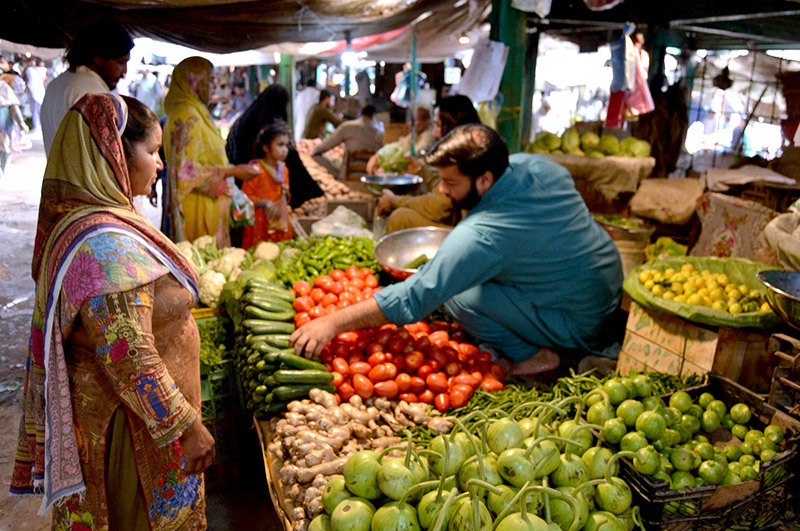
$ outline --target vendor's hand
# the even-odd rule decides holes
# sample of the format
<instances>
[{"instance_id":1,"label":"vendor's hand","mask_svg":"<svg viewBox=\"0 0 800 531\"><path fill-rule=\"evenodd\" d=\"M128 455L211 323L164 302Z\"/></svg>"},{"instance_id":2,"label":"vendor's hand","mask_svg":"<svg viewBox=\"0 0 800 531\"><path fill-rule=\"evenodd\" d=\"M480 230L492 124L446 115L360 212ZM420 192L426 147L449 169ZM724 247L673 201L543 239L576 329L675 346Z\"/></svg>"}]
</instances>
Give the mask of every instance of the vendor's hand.
<instances>
[{"instance_id":1,"label":"vendor's hand","mask_svg":"<svg viewBox=\"0 0 800 531\"><path fill-rule=\"evenodd\" d=\"M213 437L207 429L202 423L201 418L198 416L194 423L183 433L179 440L180 446L186 462L183 472L186 474L199 474L203 472L212 464L215 454L215 442Z\"/></svg>"},{"instance_id":2,"label":"vendor's hand","mask_svg":"<svg viewBox=\"0 0 800 531\"><path fill-rule=\"evenodd\" d=\"M393 206L392 202L396 195L390 190L384 189L381 196L378 201L377 206L380 213L388 213L393 210Z\"/></svg>"},{"instance_id":3,"label":"vendor's hand","mask_svg":"<svg viewBox=\"0 0 800 531\"><path fill-rule=\"evenodd\" d=\"M311 321L296 329L290 338L290 344L294 345L295 354L299 356L304 355L308 358L318 357L323 347L331 341L339 331L336 328L333 315L330 314Z\"/></svg>"},{"instance_id":4,"label":"vendor's hand","mask_svg":"<svg viewBox=\"0 0 800 531\"><path fill-rule=\"evenodd\" d=\"M382 169L378 166L377 161L377 155L373 154L369 159L366 166L366 172L369 174L375 174L379 172L377 171Z\"/></svg>"},{"instance_id":5,"label":"vendor's hand","mask_svg":"<svg viewBox=\"0 0 800 531\"><path fill-rule=\"evenodd\" d=\"M240 164L230 168L229 175L243 181L248 181L261 174L260 171L249 164Z\"/></svg>"},{"instance_id":6,"label":"vendor's hand","mask_svg":"<svg viewBox=\"0 0 800 531\"><path fill-rule=\"evenodd\" d=\"M422 169L422 164L420 159L414 157L408 156L409 162L405 173L414 174L418 174Z\"/></svg>"}]
</instances>

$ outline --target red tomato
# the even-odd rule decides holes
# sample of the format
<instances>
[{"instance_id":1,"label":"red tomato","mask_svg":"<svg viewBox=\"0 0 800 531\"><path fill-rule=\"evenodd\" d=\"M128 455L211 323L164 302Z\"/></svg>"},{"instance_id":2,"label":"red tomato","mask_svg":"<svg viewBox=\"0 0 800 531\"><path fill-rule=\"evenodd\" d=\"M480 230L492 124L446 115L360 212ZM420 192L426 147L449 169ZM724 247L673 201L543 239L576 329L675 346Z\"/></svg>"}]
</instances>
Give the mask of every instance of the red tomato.
<instances>
[{"instance_id":1,"label":"red tomato","mask_svg":"<svg viewBox=\"0 0 800 531\"><path fill-rule=\"evenodd\" d=\"M320 352L319 359L324 363L331 363L334 356L333 355L327 347L326 347Z\"/></svg>"},{"instance_id":2,"label":"red tomato","mask_svg":"<svg viewBox=\"0 0 800 531\"><path fill-rule=\"evenodd\" d=\"M346 278L346 276L345 271L344 271L340 269L332 269L329 275L334 281L340 281Z\"/></svg>"},{"instance_id":3,"label":"red tomato","mask_svg":"<svg viewBox=\"0 0 800 531\"><path fill-rule=\"evenodd\" d=\"M481 384L481 389L489 392L498 391L503 389L503 384L492 376L485 378Z\"/></svg>"},{"instance_id":4,"label":"red tomato","mask_svg":"<svg viewBox=\"0 0 800 531\"><path fill-rule=\"evenodd\" d=\"M354 388L349 383L345 382L340 385L338 389L338 393L340 397L343 402L347 402L355 393Z\"/></svg>"},{"instance_id":5,"label":"red tomato","mask_svg":"<svg viewBox=\"0 0 800 531\"><path fill-rule=\"evenodd\" d=\"M457 350L448 345L447 346L443 346L440 350L447 360L452 361L457 361L459 358L459 354Z\"/></svg>"},{"instance_id":6,"label":"red tomato","mask_svg":"<svg viewBox=\"0 0 800 531\"><path fill-rule=\"evenodd\" d=\"M469 401L469 396L462 391L456 390L450 391L451 405L454 409L457 409L466 406Z\"/></svg>"},{"instance_id":7,"label":"red tomato","mask_svg":"<svg viewBox=\"0 0 800 531\"><path fill-rule=\"evenodd\" d=\"M481 380L475 379L472 375L468 374L460 374L455 376L453 382L455 384L463 384L468 385L473 388L477 387L480 383Z\"/></svg>"},{"instance_id":8,"label":"red tomato","mask_svg":"<svg viewBox=\"0 0 800 531\"><path fill-rule=\"evenodd\" d=\"M389 368L389 364L393 368L395 367L391 364L385 363L381 363L372 367L369 371L368 376L372 382L380 382L394 378L391 375Z\"/></svg>"},{"instance_id":9,"label":"red tomato","mask_svg":"<svg viewBox=\"0 0 800 531\"><path fill-rule=\"evenodd\" d=\"M504 371L501 366L498 365L493 363L490 368L491 373L497 380L502 381L504 378Z\"/></svg>"},{"instance_id":10,"label":"red tomato","mask_svg":"<svg viewBox=\"0 0 800 531\"><path fill-rule=\"evenodd\" d=\"M406 344L406 340L403 338L398 336L394 336L387 344L388 350L393 353L401 353L404 348Z\"/></svg>"},{"instance_id":11,"label":"red tomato","mask_svg":"<svg viewBox=\"0 0 800 531\"><path fill-rule=\"evenodd\" d=\"M479 351L474 354L472 359L477 363L490 363L492 359L491 353L484 351Z\"/></svg>"},{"instance_id":12,"label":"red tomato","mask_svg":"<svg viewBox=\"0 0 800 531\"><path fill-rule=\"evenodd\" d=\"M373 339L374 342L378 343L383 346L387 345L394 335L393 330L386 328L382 328L376 335Z\"/></svg>"},{"instance_id":13,"label":"red tomato","mask_svg":"<svg viewBox=\"0 0 800 531\"><path fill-rule=\"evenodd\" d=\"M471 375L477 382L481 382L483 379L483 373L479 371L474 371L470 373Z\"/></svg>"},{"instance_id":14,"label":"red tomato","mask_svg":"<svg viewBox=\"0 0 800 531\"><path fill-rule=\"evenodd\" d=\"M370 365L374 367L385 362L386 360L385 354L382 352L375 352L369 356L367 361Z\"/></svg>"},{"instance_id":15,"label":"red tomato","mask_svg":"<svg viewBox=\"0 0 800 531\"><path fill-rule=\"evenodd\" d=\"M414 344L415 350L423 351L427 350L431 346L431 342L428 335L423 335L415 340Z\"/></svg>"},{"instance_id":16,"label":"red tomato","mask_svg":"<svg viewBox=\"0 0 800 531\"><path fill-rule=\"evenodd\" d=\"M361 291L366 285L364 280L360 278L355 278L350 281L350 285L353 289Z\"/></svg>"},{"instance_id":17,"label":"red tomato","mask_svg":"<svg viewBox=\"0 0 800 531\"><path fill-rule=\"evenodd\" d=\"M411 323L413 324L408 324L404 326L404 329L408 331L409 333L414 334L418 333L420 329L419 327L419 323Z\"/></svg>"},{"instance_id":18,"label":"red tomato","mask_svg":"<svg viewBox=\"0 0 800 531\"><path fill-rule=\"evenodd\" d=\"M372 367L368 363L361 361L357 361L352 363L351 362L349 369L352 374L356 374L367 375Z\"/></svg>"},{"instance_id":19,"label":"red tomato","mask_svg":"<svg viewBox=\"0 0 800 531\"><path fill-rule=\"evenodd\" d=\"M343 383L344 379L343 375L337 371L332 371L333 379L330 384L337 388Z\"/></svg>"},{"instance_id":20,"label":"red tomato","mask_svg":"<svg viewBox=\"0 0 800 531\"><path fill-rule=\"evenodd\" d=\"M430 329L432 332L441 331L447 331L450 329L450 325L446 321L438 320L434 320L429 323Z\"/></svg>"},{"instance_id":21,"label":"red tomato","mask_svg":"<svg viewBox=\"0 0 800 531\"><path fill-rule=\"evenodd\" d=\"M443 393L447 391L447 379L444 372L437 372L428 375L425 379L428 388L435 393Z\"/></svg>"},{"instance_id":22,"label":"red tomato","mask_svg":"<svg viewBox=\"0 0 800 531\"><path fill-rule=\"evenodd\" d=\"M324 306L324 310L326 316L327 315L334 312L337 309L335 304L331 304L331 305Z\"/></svg>"},{"instance_id":23,"label":"red tomato","mask_svg":"<svg viewBox=\"0 0 800 531\"><path fill-rule=\"evenodd\" d=\"M306 324L312 320L307 312L300 312L295 315L294 318L295 327L298 328Z\"/></svg>"},{"instance_id":24,"label":"red tomato","mask_svg":"<svg viewBox=\"0 0 800 531\"><path fill-rule=\"evenodd\" d=\"M369 338L365 336L361 335L359 335L353 346L358 349L361 350L365 350L367 346L369 343Z\"/></svg>"},{"instance_id":25,"label":"red tomato","mask_svg":"<svg viewBox=\"0 0 800 531\"><path fill-rule=\"evenodd\" d=\"M384 348L380 343L372 342L366 346L365 353L366 351L367 355L371 355L377 352L382 352Z\"/></svg>"},{"instance_id":26,"label":"red tomato","mask_svg":"<svg viewBox=\"0 0 800 531\"><path fill-rule=\"evenodd\" d=\"M354 265L349 265L345 270L345 275L346 275L348 279L359 278L360 276L358 267Z\"/></svg>"},{"instance_id":27,"label":"red tomato","mask_svg":"<svg viewBox=\"0 0 800 531\"><path fill-rule=\"evenodd\" d=\"M411 388L411 376L405 373L400 373L402 374L398 374L395 380L398 386L399 393L404 393Z\"/></svg>"},{"instance_id":28,"label":"red tomato","mask_svg":"<svg viewBox=\"0 0 800 531\"><path fill-rule=\"evenodd\" d=\"M360 274L361 278L364 278L369 275L374 275L374 274L371 269L367 268L361 268L360 270Z\"/></svg>"},{"instance_id":29,"label":"red tomato","mask_svg":"<svg viewBox=\"0 0 800 531\"><path fill-rule=\"evenodd\" d=\"M321 289L325 291L329 291L334 282L330 276L325 275L315 278L313 281L313 286Z\"/></svg>"},{"instance_id":30,"label":"red tomato","mask_svg":"<svg viewBox=\"0 0 800 531\"><path fill-rule=\"evenodd\" d=\"M398 393L398 386L394 380L387 380L389 381L384 381L374 384L374 389L377 396L385 397L390 399L396 397Z\"/></svg>"},{"instance_id":31,"label":"red tomato","mask_svg":"<svg viewBox=\"0 0 800 531\"><path fill-rule=\"evenodd\" d=\"M370 288L374 288L378 286L378 281L376 277L371 274L364 277L364 281L365 287Z\"/></svg>"},{"instance_id":32,"label":"red tomato","mask_svg":"<svg viewBox=\"0 0 800 531\"><path fill-rule=\"evenodd\" d=\"M419 394L418 397L419 401L422 402L429 404L432 404L434 400L434 393L430 390L428 389Z\"/></svg>"},{"instance_id":33,"label":"red tomato","mask_svg":"<svg viewBox=\"0 0 800 531\"><path fill-rule=\"evenodd\" d=\"M344 286L342 282L334 282L331 286L327 291L330 293L336 294L337 296L343 292L344 290Z\"/></svg>"},{"instance_id":34,"label":"red tomato","mask_svg":"<svg viewBox=\"0 0 800 531\"><path fill-rule=\"evenodd\" d=\"M326 306L333 304L335 304L340 300L337 296L332 293L326 293L320 302L321 305Z\"/></svg>"},{"instance_id":35,"label":"red tomato","mask_svg":"<svg viewBox=\"0 0 800 531\"><path fill-rule=\"evenodd\" d=\"M369 398L373 395L374 389L373 383L365 376L361 374L353 374L353 387L358 395L365 399Z\"/></svg>"},{"instance_id":36,"label":"red tomato","mask_svg":"<svg viewBox=\"0 0 800 531\"><path fill-rule=\"evenodd\" d=\"M454 361L450 361L445 365L444 369L445 373L449 376L455 376L459 374L461 368L458 362Z\"/></svg>"},{"instance_id":37,"label":"red tomato","mask_svg":"<svg viewBox=\"0 0 800 531\"><path fill-rule=\"evenodd\" d=\"M418 368L417 370L417 375L425 380L432 372L433 374L434 370L429 364L425 364Z\"/></svg>"},{"instance_id":38,"label":"red tomato","mask_svg":"<svg viewBox=\"0 0 800 531\"><path fill-rule=\"evenodd\" d=\"M330 372L332 371L332 367L330 363L324 363L325 369L326 371Z\"/></svg>"},{"instance_id":39,"label":"red tomato","mask_svg":"<svg viewBox=\"0 0 800 531\"><path fill-rule=\"evenodd\" d=\"M435 406L437 410L443 413L449 411L451 399L449 394L443 392L436 395L434 401Z\"/></svg>"},{"instance_id":40,"label":"red tomato","mask_svg":"<svg viewBox=\"0 0 800 531\"><path fill-rule=\"evenodd\" d=\"M336 339L344 343L351 344L355 344L359 338L359 334L356 332L344 332L337 335Z\"/></svg>"},{"instance_id":41,"label":"red tomato","mask_svg":"<svg viewBox=\"0 0 800 531\"><path fill-rule=\"evenodd\" d=\"M436 348L432 348L430 352L427 357L431 360L436 361L440 366L444 366L449 361L447 357L440 349Z\"/></svg>"},{"instance_id":42,"label":"red tomato","mask_svg":"<svg viewBox=\"0 0 800 531\"><path fill-rule=\"evenodd\" d=\"M409 403L415 403L419 401L418 396L414 393L402 393L398 395L399 400L403 400Z\"/></svg>"},{"instance_id":43,"label":"red tomato","mask_svg":"<svg viewBox=\"0 0 800 531\"><path fill-rule=\"evenodd\" d=\"M464 384L454 384L452 387L451 392L455 391L459 391L464 393L466 394L468 398L472 395L474 391L474 387Z\"/></svg>"},{"instance_id":44,"label":"red tomato","mask_svg":"<svg viewBox=\"0 0 800 531\"><path fill-rule=\"evenodd\" d=\"M346 345L340 342L336 342L330 345L330 349L334 356L334 357L345 358L350 354L350 348Z\"/></svg>"},{"instance_id":45,"label":"red tomato","mask_svg":"<svg viewBox=\"0 0 800 531\"><path fill-rule=\"evenodd\" d=\"M292 287L297 294L301 296L307 295L311 292L312 286L306 281L296 281Z\"/></svg>"},{"instance_id":46,"label":"red tomato","mask_svg":"<svg viewBox=\"0 0 800 531\"><path fill-rule=\"evenodd\" d=\"M411 370L417 370L423 365L424 361L424 357L422 353L418 351L413 351L405 356L405 363L407 368Z\"/></svg>"},{"instance_id":47,"label":"red tomato","mask_svg":"<svg viewBox=\"0 0 800 531\"><path fill-rule=\"evenodd\" d=\"M315 304L313 299L309 295L305 295L297 298L293 301L292 306L295 311L299 313L302 312L308 312Z\"/></svg>"},{"instance_id":48,"label":"red tomato","mask_svg":"<svg viewBox=\"0 0 800 531\"><path fill-rule=\"evenodd\" d=\"M309 295L315 303L315 304L320 302L325 294L325 292L320 288L313 288L310 293Z\"/></svg>"},{"instance_id":49,"label":"red tomato","mask_svg":"<svg viewBox=\"0 0 800 531\"><path fill-rule=\"evenodd\" d=\"M325 313L324 308L320 306L316 306L313 308L311 308L308 312L309 317L313 320L314 319L321 317L326 314Z\"/></svg>"},{"instance_id":50,"label":"red tomato","mask_svg":"<svg viewBox=\"0 0 800 531\"><path fill-rule=\"evenodd\" d=\"M410 388L412 392L418 394L425 390L426 385L425 380L418 376L412 376L410 380L411 386Z\"/></svg>"},{"instance_id":51,"label":"red tomato","mask_svg":"<svg viewBox=\"0 0 800 531\"><path fill-rule=\"evenodd\" d=\"M449 344L449 336L446 330L437 330L429 335L430 342L435 345L441 347Z\"/></svg>"},{"instance_id":52,"label":"red tomato","mask_svg":"<svg viewBox=\"0 0 800 531\"><path fill-rule=\"evenodd\" d=\"M363 352L362 352L358 350L352 350L348 356L347 361L351 364L355 362L364 362L365 358Z\"/></svg>"},{"instance_id":53,"label":"red tomato","mask_svg":"<svg viewBox=\"0 0 800 531\"><path fill-rule=\"evenodd\" d=\"M466 338L464 333L463 330L459 330L452 332L450 335L451 339L452 339L458 342L464 342Z\"/></svg>"},{"instance_id":54,"label":"red tomato","mask_svg":"<svg viewBox=\"0 0 800 531\"><path fill-rule=\"evenodd\" d=\"M421 320L418 324L420 328L420 331L426 334L430 333L430 328L427 322Z\"/></svg>"},{"instance_id":55,"label":"red tomato","mask_svg":"<svg viewBox=\"0 0 800 531\"><path fill-rule=\"evenodd\" d=\"M397 368L398 372L402 372L406 371L406 367L405 356L401 355L397 355L399 356L395 356L393 362Z\"/></svg>"},{"instance_id":56,"label":"red tomato","mask_svg":"<svg viewBox=\"0 0 800 531\"><path fill-rule=\"evenodd\" d=\"M467 343L460 343L457 348L460 354L461 354L467 359L469 359L476 355L479 351L477 347L471 344Z\"/></svg>"},{"instance_id":57,"label":"red tomato","mask_svg":"<svg viewBox=\"0 0 800 531\"><path fill-rule=\"evenodd\" d=\"M362 301L364 299L370 298L374 292L372 288L366 287L361 290L362 297Z\"/></svg>"},{"instance_id":58,"label":"red tomato","mask_svg":"<svg viewBox=\"0 0 800 531\"><path fill-rule=\"evenodd\" d=\"M395 379L398 373L398 370L395 364L388 361L385 364L386 370L389 375L389 379Z\"/></svg>"},{"instance_id":59,"label":"red tomato","mask_svg":"<svg viewBox=\"0 0 800 531\"><path fill-rule=\"evenodd\" d=\"M341 357L335 357L332 361L332 366L334 370L340 373L345 377L350 374L349 364L347 360Z\"/></svg>"}]
</instances>

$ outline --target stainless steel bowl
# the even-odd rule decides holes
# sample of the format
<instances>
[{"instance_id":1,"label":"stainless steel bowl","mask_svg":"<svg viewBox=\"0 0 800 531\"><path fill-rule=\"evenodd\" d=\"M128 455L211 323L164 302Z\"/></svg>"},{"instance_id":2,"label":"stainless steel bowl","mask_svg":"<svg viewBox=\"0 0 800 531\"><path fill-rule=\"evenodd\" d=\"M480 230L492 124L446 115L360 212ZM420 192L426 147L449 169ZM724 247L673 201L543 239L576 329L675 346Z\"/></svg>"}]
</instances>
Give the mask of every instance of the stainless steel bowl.
<instances>
[{"instance_id":1,"label":"stainless steel bowl","mask_svg":"<svg viewBox=\"0 0 800 531\"><path fill-rule=\"evenodd\" d=\"M360 178L361 182L365 184L368 190L377 196L381 196L383 189L389 189L394 193L400 195L408 194L418 187L423 181L419 175L408 174L384 173L373 175L365 175Z\"/></svg>"},{"instance_id":2,"label":"stainless steel bowl","mask_svg":"<svg viewBox=\"0 0 800 531\"><path fill-rule=\"evenodd\" d=\"M765 270L757 273L757 278L769 289L767 293L767 300L774 312L787 323L800 330L800 272L781 270Z\"/></svg>"},{"instance_id":3,"label":"stainless steel bowl","mask_svg":"<svg viewBox=\"0 0 800 531\"><path fill-rule=\"evenodd\" d=\"M417 271L416 269L402 269L402 266L417 258L422 254L426 254L431 260L451 230L447 228L431 227L420 227L393 232L381 238L374 248L374 254L376 259L390 275L401 280L407 278Z\"/></svg>"}]
</instances>

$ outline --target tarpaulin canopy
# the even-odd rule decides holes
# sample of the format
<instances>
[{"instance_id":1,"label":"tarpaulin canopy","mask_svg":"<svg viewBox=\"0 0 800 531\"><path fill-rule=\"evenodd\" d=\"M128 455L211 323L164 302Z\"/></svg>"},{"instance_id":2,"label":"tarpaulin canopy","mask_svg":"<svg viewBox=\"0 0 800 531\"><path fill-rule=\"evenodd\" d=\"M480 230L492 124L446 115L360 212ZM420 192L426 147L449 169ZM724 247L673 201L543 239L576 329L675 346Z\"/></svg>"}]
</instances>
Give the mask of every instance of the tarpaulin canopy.
<instances>
[{"instance_id":1,"label":"tarpaulin canopy","mask_svg":"<svg viewBox=\"0 0 800 531\"><path fill-rule=\"evenodd\" d=\"M399 29L416 22L422 57L427 43L439 42L453 31L457 41L458 33L481 21L492 4L490 0L148 0L15 0L3 6L5 24L0 26L0 38L35 46L56 48L65 47L82 27L101 16L111 16L127 27L135 35L184 45L197 49L220 53L254 49L272 44L341 41L348 36L353 39ZM390 49L402 44L393 43Z\"/></svg>"}]
</instances>

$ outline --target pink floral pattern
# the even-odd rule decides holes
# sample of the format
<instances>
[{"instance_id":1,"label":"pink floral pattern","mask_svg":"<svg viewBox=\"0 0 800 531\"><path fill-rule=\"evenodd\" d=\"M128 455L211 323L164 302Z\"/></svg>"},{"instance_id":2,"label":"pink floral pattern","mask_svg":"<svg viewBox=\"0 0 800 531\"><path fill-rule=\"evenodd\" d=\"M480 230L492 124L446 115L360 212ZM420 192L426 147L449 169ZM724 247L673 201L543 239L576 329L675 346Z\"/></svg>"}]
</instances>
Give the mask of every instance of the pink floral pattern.
<instances>
[{"instance_id":1,"label":"pink floral pattern","mask_svg":"<svg viewBox=\"0 0 800 531\"><path fill-rule=\"evenodd\" d=\"M689 253L692 256L733 257L755 260L758 253L758 236L765 226L777 213L758 203L717 193L707 193L700 202L697 211L702 227L698 240Z\"/></svg>"},{"instance_id":2,"label":"pink floral pattern","mask_svg":"<svg viewBox=\"0 0 800 531\"><path fill-rule=\"evenodd\" d=\"M64 283L64 289L71 303L79 305L84 301L86 297L98 292L103 288L105 275L102 266L99 262L91 253L85 252L78 252L68 270L65 276Z\"/></svg>"}]
</instances>

